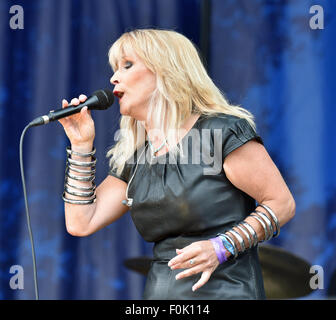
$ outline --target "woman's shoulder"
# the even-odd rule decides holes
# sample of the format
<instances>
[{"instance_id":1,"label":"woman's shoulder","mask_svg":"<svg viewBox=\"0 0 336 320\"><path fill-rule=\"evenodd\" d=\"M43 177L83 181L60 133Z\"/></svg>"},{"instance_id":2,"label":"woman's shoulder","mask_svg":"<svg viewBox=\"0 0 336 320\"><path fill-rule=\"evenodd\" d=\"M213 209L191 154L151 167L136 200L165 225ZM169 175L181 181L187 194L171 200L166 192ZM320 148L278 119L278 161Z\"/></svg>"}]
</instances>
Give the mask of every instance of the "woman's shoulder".
<instances>
[{"instance_id":1,"label":"woman's shoulder","mask_svg":"<svg viewBox=\"0 0 336 320\"><path fill-rule=\"evenodd\" d=\"M226 155L230 152L236 148L249 141L253 139L263 144L262 139L256 131L254 126L245 118L238 117L233 115L226 114L205 115L200 116L200 123L199 130L210 130L213 137L219 138L222 142L224 154Z\"/></svg>"},{"instance_id":2,"label":"woman's shoulder","mask_svg":"<svg viewBox=\"0 0 336 320\"><path fill-rule=\"evenodd\" d=\"M221 113L217 113L217 114L208 115L206 114L202 114L199 119L199 122L202 129L222 129L230 128L238 126L244 126L248 125L248 121L244 118L228 114Z\"/></svg>"}]
</instances>

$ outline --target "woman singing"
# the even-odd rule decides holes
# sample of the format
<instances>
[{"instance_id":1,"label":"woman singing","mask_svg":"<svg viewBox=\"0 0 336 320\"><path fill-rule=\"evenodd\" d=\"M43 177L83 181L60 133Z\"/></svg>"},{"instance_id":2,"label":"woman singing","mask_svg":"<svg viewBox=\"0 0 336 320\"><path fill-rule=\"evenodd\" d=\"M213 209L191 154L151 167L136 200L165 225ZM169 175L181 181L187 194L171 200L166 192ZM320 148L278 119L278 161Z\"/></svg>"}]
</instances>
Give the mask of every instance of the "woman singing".
<instances>
[{"instance_id":1,"label":"woman singing","mask_svg":"<svg viewBox=\"0 0 336 320\"><path fill-rule=\"evenodd\" d=\"M104 181L96 188L94 181L95 164L94 149L95 127L89 111L85 108L79 113L60 120L71 143L68 152L68 166L64 193L66 225L68 232L75 236L87 236L112 223L130 210L133 221L138 231L146 241L154 242L152 263L147 279L144 295L144 299L265 299L261 269L258 258L258 243L278 235L282 226L294 217L295 202L287 186L256 132L252 114L242 107L231 105L209 77L193 44L184 36L174 31L164 30L142 29L125 33L110 47L109 60L114 72L110 81L119 100L121 117L119 140L108 153L110 160L110 171ZM86 100L86 96L80 95L78 99L72 99L71 104L76 105ZM67 108L68 102L63 99L63 107Z\"/></svg>"}]
</instances>

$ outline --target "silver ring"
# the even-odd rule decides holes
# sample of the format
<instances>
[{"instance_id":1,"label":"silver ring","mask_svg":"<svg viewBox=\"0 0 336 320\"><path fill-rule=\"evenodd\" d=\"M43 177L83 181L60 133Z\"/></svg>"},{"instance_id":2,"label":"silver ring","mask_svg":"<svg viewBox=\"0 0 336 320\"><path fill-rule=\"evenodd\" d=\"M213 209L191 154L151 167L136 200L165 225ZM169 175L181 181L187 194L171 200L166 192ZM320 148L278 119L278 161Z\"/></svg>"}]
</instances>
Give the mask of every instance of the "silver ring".
<instances>
[{"instance_id":1,"label":"silver ring","mask_svg":"<svg viewBox=\"0 0 336 320\"><path fill-rule=\"evenodd\" d=\"M193 265L194 264L194 260L192 259L189 260L190 265Z\"/></svg>"}]
</instances>

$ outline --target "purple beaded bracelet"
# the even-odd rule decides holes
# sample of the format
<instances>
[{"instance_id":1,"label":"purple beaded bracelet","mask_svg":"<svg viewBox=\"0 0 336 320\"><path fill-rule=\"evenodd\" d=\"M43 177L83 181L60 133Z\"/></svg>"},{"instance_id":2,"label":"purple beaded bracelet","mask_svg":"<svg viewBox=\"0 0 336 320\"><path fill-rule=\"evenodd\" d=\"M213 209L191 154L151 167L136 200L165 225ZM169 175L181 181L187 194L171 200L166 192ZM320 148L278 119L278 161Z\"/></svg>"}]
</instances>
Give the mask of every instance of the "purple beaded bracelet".
<instances>
[{"instance_id":1,"label":"purple beaded bracelet","mask_svg":"<svg viewBox=\"0 0 336 320\"><path fill-rule=\"evenodd\" d=\"M210 241L211 241L213 245L218 259L220 264L228 260L227 259L225 252L226 254L226 249L224 246L222 241L220 237L215 237L217 238L211 238Z\"/></svg>"}]
</instances>

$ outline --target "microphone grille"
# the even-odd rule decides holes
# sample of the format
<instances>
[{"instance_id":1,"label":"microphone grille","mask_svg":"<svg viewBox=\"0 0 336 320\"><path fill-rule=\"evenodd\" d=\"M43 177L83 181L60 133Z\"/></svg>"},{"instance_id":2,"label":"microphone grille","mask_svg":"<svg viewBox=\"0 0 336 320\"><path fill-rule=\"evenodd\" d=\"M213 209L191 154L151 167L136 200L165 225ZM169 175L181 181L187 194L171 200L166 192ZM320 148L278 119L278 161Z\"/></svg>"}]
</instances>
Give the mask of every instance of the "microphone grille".
<instances>
[{"instance_id":1,"label":"microphone grille","mask_svg":"<svg viewBox=\"0 0 336 320\"><path fill-rule=\"evenodd\" d=\"M105 90L98 90L93 93L93 95L94 95L98 98L100 107L101 109L105 109L112 105L114 101L114 96L112 91L108 89L103 89Z\"/></svg>"}]
</instances>

